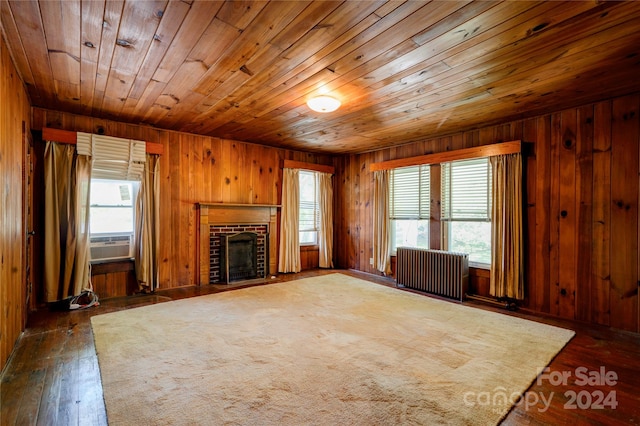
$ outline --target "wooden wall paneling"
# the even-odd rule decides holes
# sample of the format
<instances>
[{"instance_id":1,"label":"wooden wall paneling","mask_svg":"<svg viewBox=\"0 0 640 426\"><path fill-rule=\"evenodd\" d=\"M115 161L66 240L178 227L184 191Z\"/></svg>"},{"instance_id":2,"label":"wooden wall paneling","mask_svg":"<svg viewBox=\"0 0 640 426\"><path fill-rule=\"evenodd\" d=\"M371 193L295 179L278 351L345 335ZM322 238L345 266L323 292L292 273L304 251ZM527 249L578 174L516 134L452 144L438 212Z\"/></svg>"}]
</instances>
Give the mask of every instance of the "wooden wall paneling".
<instances>
[{"instance_id":1,"label":"wooden wall paneling","mask_svg":"<svg viewBox=\"0 0 640 426\"><path fill-rule=\"evenodd\" d=\"M594 112L593 169L593 194L592 235L591 247L592 255L592 270L589 321L599 324L610 325L610 293L611 281L610 277L611 217L612 202L611 197L611 167L611 143L612 101L605 101L594 105Z\"/></svg>"},{"instance_id":2,"label":"wooden wall paneling","mask_svg":"<svg viewBox=\"0 0 640 426\"><path fill-rule=\"evenodd\" d=\"M164 148L164 152L160 159L160 173L161 177L160 184L160 222L159 267L159 288L167 288L172 286L172 257L173 235L175 231L172 220L171 186L172 187L171 175L174 169L171 165L171 161L173 157L170 147L170 138L173 133L168 133L162 132L159 136L158 142L162 143Z\"/></svg>"},{"instance_id":3,"label":"wooden wall paneling","mask_svg":"<svg viewBox=\"0 0 640 426\"><path fill-rule=\"evenodd\" d=\"M25 253L26 248L25 244L24 203L26 195L24 181L27 148L24 144L27 138L24 132L30 128L30 107L26 89L18 75L4 39L0 38L0 219L0 302L0 372L4 368L17 340L24 328L27 308L25 273L26 264Z\"/></svg>"},{"instance_id":4,"label":"wooden wall paneling","mask_svg":"<svg viewBox=\"0 0 640 426\"><path fill-rule=\"evenodd\" d=\"M519 138L532 144L531 154L526 157L527 201L527 256L525 262L527 273L527 299L523 305L532 311L582 319L586 321L633 330L638 326L637 272L638 264L638 133L640 129L637 119L638 96L632 96L544 115L536 118L508 123L486 131L485 135ZM362 163L396 160L419 153L438 152L469 147L481 142L479 131L470 131L442 138L417 142L411 147L397 147L334 159L338 180L336 196L343 205L335 208L339 217L335 226L347 236L356 220L365 221L367 216L351 207L357 195L368 196L368 191L351 181ZM349 239L343 243L337 230L336 245L337 261L347 267L360 264L355 244ZM489 278L477 276L474 283L480 293ZM360 241L372 240L372 230L362 227ZM616 139L615 155L611 147L612 134ZM379 274L364 264L362 271ZM619 286L621 281L628 284L624 292ZM568 296L560 295L561 283ZM561 210L567 210L567 216L562 219ZM563 146L566 140L571 140L567 149ZM619 208L618 201L626 201Z\"/></svg>"},{"instance_id":5,"label":"wooden wall paneling","mask_svg":"<svg viewBox=\"0 0 640 426\"><path fill-rule=\"evenodd\" d=\"M536 171L536 157L532 147L537 143L538 131L537 120L532 119L521 122L522 126L516 131L517 135L509 133L508 138L520 137L525 144L523 148L523 179L524 201L526 208L523 220L523 231L525 242L523 255L524 257L524 269L525 305L530 307L533 302L534 294L532 290L537 288L536 265L536 250L537 244L536 225L536 216L537 212L536 199L536 186L538 183Z\"/></svg>"},{"instance_id":6,"label":"wooden wall paneling","mask_svg":"<svg viewBox=\"0 0 640 426\"><path fill-rule=\"evenodd\" d=\"M350 250L353 254L353 267L359 270L363 269L360 252L361 235L360 232L361 228L360 223L364 212L359 209L361 193L359 167L360 169L360 161L355 161L350 166L350 177L353 187L353 197L350 203L351 216L354 220L354 222L350 224L351 231L349 235Z\"/></svg>"},{"instance_id":7,"label":"wooden wall paneling","mask_svg":"<svg viewBox=\"0 0 640 426\"><path fill-rule=\"evenodd\" d=\"M486 297L490 297L490 271L485 269L475 268L469 268L469 273L470 283L469 294L473 294Z\"/></svg>"},{"instance_id":8,"label":"wooden wall paneling","mask_svg":"<svg viewBox=\"0 0 640 426\"><path fill-rule=\"evenodd\" d=\"M565 111L560 114L561 133L555 135L560 138L557 142L559 147L559 209L560 213L559 222L558 260L559 274L559 315L568 318L575 318L576 243L577 236L576 231L577 216L576 207L576 155L577 113L574 109Z\"/></svg>"},{"instance_id":9,"label":"wooden wall paneling","mask_svg":"<svg viewBox=\"0 0 640 426\"><path fill-rule=\"evenodd\" d=\"M480 146L489 143L493 143L498 140L496 134L497 126L493 126L489 127L485 127L478 130L478 138L473 140L473 146Z\"/></svg>"},{"instance_id":10,"label":"wooden wall paneling","mask_svg":"<svg viewBox=\"0 0 640 426\"><path fill-rule=\"evenodd\" d=\"M549 278L550 292L550 312L555 315L560 315L560 279L559 275L560 263L559 257L560 209L560 146L562 137L561 126L561 113L555 113L551 115L550 152L550 161L551 165L550 170L551 175L550 198L550 209L548 213L550 217L549 236L549 254L550 274Z\"/></svg>"},{"instance_id":11,"label":"wooden wall paneling","mask_svg":"<svg viewBox=\"0 0 640 426\"><path fill-rule=\"evenodd\" d=\"M232 180L232 166L231 162L232 158L231 153L232 143L226 140L222 140L221 147L221 164L220 162L221 170L221 175L220 177L222 181L221 200L223 202L230 202L234 201L232 198L232 192L231 188Z\"/></svg>"},{"instance_id":12,"label":"wooden wall paneling","mask_svg":"<svg viewBox=\"0 0 640 426\"><path fill-rule=\"evenodd\" d=\"M133 294L138 290L133 262L127 261L121 262L113 262L97 264L93 265L91 273L92 273L91 279L94 290L101 300L110 297L120 297Z\"/></svg>"},{"instance_id":13,"label":"wooden wall paneling","mask_svg":"<svg viewBox=\"0 0 640 426\"><path fill-rule=\"evenodd\" d=\"M211 155L208 165L210 169L211 177L210 175L211 195L210 200L205 200L203 201L219 202L223 202L223 193L224 179L222 175L221 176L223 163L222 154L222 140L218 138L212 138Z\"/></svg>"},{"instance_id":14,"label":"wooden wall paneling","mask_svg":"<svg viewBox=\"0 0 640 426\"><path fill-rule=\"evenodd\" d=\"M249 152L247 156L247 161L249 165L248 172L249 172L246 177L248 193L247 197L248 203L257 203L256 199L260 193L264 194L268 193L265 191L261 191L261 184L260 179L263 173L263 161L266 162L269 158L263 159L260 157L263 152L263 148L259 145L251 146L253 145L248 145Z\"/></svg>"},{"instance_id":15,"label":"wooden wall paneling","mask_svg":"<svg viewBox=\"0 0 640 426\"><path fill-rule=\"evenodd\" d=\"M333 181L333 197L334 215L333 236L332 234L333 242L333 253L334 267L339 268L339 261L341 254L338 237L340 234L342 219L340 197L342 187L340 183L340 173L338 169L339 165L338 158L336 157L332 160L332 164L335 170Z\"/></svg>"},{"instance_id":16,"label":"wooden wall paneling","mask_svg":"<svg viewBox=\"0 0 640 426\"><path fill-rule=\"evenodd\" d=\"M301 270L307 270L314 269L319 267L319 250L317 246L302 246L300 251L301 257Z\"/></svg>"},{"instance_id":17,"label":"wooden wall paneling","mask_svg":"<svg viewBox=\"0 0 640 426\"><path fill-rule=\"evenodd\" d=\"M344 244L346 232L346 224L348 220L346 212L345 200L348 192L344 180L344 171L347 161L345 156L335 157L333 162L336 172L334 179L334 210L335 214L334 221L334 250L335 266L338 268L346 268L344 260L348 255Z\"/></svg>"},{"instance_id":18,"label":"wooden wall paneling","mask_svg":"<svg viewBox=\"0 0 640 426\"><path fill-rule=\"evenodd\" d=\"M181 191L181 173L189 171L183 169L182 163L181 142L181 135L177 134L173 134L169 143L169 154L171 159L169 180L170 190L170 195L168 207L171 218L170 222L172 227L170 254L171 267L170 276L172 281L169 287L178 286L182 278L181 274L182 266L180 257L181 243L184 237L182 229L184 225L181 219L180 209Z\"/></svg>"},{"instance_id":19,"label":"wooden wall paneling","mask_svg":"<svg viewBox=\"0 0 640 426\"><path fill-rule=\"evenodd\" d=\"M249 182L247 178L251 172L252 164L247 161L247 145L243 143L234 143L233 146L231 163L235 168L232 179L235 185L235 190L231 189L234 193L236 202L245 203L251 203L251 191L249 186Z\"/></svg>"},{"instance_id":20,"label":"wooden wall paneling","mask_svg":"<svg viewBox=\"0 0 640 426\"><path fill-rule=\"evenodd\" d=\"M552 218L551 207L551 177L552 173L551 164L551 123L549 117L541 117L536 119L536 128L537 132L535 140L536 190L535 198L536 206L535 232L536 236L535 256L536 282L530 283L529 295L532 299L533 309L540 312L551 312L551 288L556 284L551 282L551 266L550 262L551 242L551 222Z\"/></svg>"},{"instance_id":21,"label":"wooden wall paneling","mask_svg":"<svg viewBox=\"0 0 640 426\"><path fill-rule=\"evenodd\" d=\"M611 261L610 322L611 326L632 331L638 331L638 207L639 153L638 149L640 129L639 122L639 97L635 95L613 100L613 122L611 142L611 180L612 184L611 191L612 210L611 215Z\"/></svg>"},{"instance_id":22,"label":"wooden wall paneling","mask_svg":"<svg viewBox=\"0 0 640 426\"><path fill-rule=\"evenodd\" d=\"M190 259L191 269L190 284L198 284L199 274L199 258L200 248L197 242L199 241L198 237L200 230L200 225L198 221L196 202L203 200L206 193L205 191L203 161L203 149L205 137L199 136L194 136L190 143L191 150L189 156L191 174L190 178L188 203L189 205L189 236L191 255Z\"/></svg>"},{"instance_id":23,"label":"wooden wall paneling","mask_svg":"<svg viewBox=\"0 0 640 426\"><path fill-rule=\"evenodd\" d=\"M349 254L346 242L347 242L349 217L348 203L349 195L351 191L347 184L346 172L347 166L350 162L348 156L342 156L339 161L333 163L336 165L338 191L335 192L335 198L339 199L340 209L337 211L340 216L336 223L338 225L334 231L336 237L334 240L334 249L336 252L339 268L348 268Z\"/></svg>"},{"instance_id":24,"label":"wooden wall paneling","mask_svg":"<svg viewBox=\"0 0 640 426\"><path fill-rule=\"evenodd\" d=\"M241 186L239 180L239 172L243 164L242 165L243 158L242 153L241 142L232 141L234 142L226 141L229 146L228 156L229 171L228 176L229 182L228 186L229 190L228 201L236 203L242 203L244 196L242 193Z\"/></svg>"},{"instance_id":25,"label":"wooden wall paneling","mask_svg":"<svg viewBox=\"0 0 640 426\"><path fill-rule=\"evenodd\" d=\"M358 235L359 235L358 241L360 245L359 250L361 266L362 270L371 268L371 256L368 254L372 251L371 246L372 240L368 238L361 238L372 231L367 231L373 228L373 221L372 216L373 212L372 205L373 183L373 175L369 170L369 165L374 155L367 155L360 163L359 173L360 189L360 198L358 201L358 211L362 214L359 223Z\"/></svg>"},{"instance_id":26,"label":"wooden wall paneling","mask_svg":"<svg viewBox=\"0 0 640 426\"><path fill-rule=\"evenodd\" d=\"M198 201L207 202L212 202L212 183L211 181L212 169L210 165L212 156L212 138L203 138L202 144L201 161L200 166L202 170L202 191L200 194L201 199Z\"/></svg>"},{"instance_id":27,"label":"wooden wall paneling","mask_svg":"<svg viewBox=\"0 0 640 426\"><path fill-rule=\"evenodd\" d=\"M577 215L576 220L576 243L575 247L576 259L575 265L576 319L589 322L592 290L591 280L592 276L592 253L591 246L592 238L593 180L593 161L594 109L593 105L588 105L577 109L576 165L576 203L575 210Z\"/></svg>"},{"instance_id":28,"label":"wooden wall paneling","mask_svg":"<svg viewBox=\"0 0 640 426\"><path fill-rule=\"evenodd\" d=\"M346 263L346 267L356 269L360 268L357 262L357 253L354 241L355 235L355 226L357 222L357 210L354 205L357 199L357 185L355 181L355 174L353 173L354 165L358 166L354 156L352 159L346 166L344 179L349 189L348 195L345 200L347 215L346 232L343 238L345 238L345 246L348 259Z\"/></svg>"},{"instance_id":29,"label":"wooden wall paneling","mask_svg":"<svg viewBox=\"0 0 640 426\"><path fill-rule=\"evenodd\" d=\"M184 286L195 284L195 274L197 270L194 263L196 250L195 243L195 200L191 199L193 180L193 172L190 159L191 147L194 140L194 135L181 135L180 140L181 149L180 174L180 197L174 201L180 210L181 236L178 254L179 262L179 271L178 278L180 285Z\"/></svg>"},{"instance_id":30,"label":"wooden wall paneling","mask_svg":"<svg viewBox=\"0 0 640 426\"><path fill-rule=\"evenodd\" d=\"M196 201L198 196L203 193L203 187L202 183L203 175L201 156L202 150L202 140L200 136L194 135L190 135L184 139L184 147L186 151L186 155L188 164L188 177L185 183L187 188L187 194L185 198L185 201L193 203Z\"/></svg>"},{"instance_id":31,"label":"wooden wall paneling","mask_svg":"<svg viewBox=\"0 0 640 426\"><path fill-rule=\"evenodd\" d=\"M278 198L280 190L280 185L278 157L277 152L272 149L262 145L259 157L261 163L261 167L259 177L258 193L254 202L269 204L279 204ZM276 232L273 230L269 232Z\"/></svg>"},{"instance_id":32,"label":"wooden wall paneling","mask_svg":"<svg viewBox=\"0 0 640 426\"><path fill-rule=\"evenodd\" d=\"M94 132L98 124L105 129L105 134L146 140L159 143L163 146L164 154L160 157L161 177L161 205L160 220L161 224L160 249L160 289L192 285L197 282L198 266L195 259L197 230L195 202L226 203L256 199L262 204L279 204L281 175L280 164L285 157L312 163L331 164L331 158L327 156L286 150L234 141L160 130L147 126L133 125L34 108L34 123L32 128L37 130L46 125L65 130L78 130ZM271 229L277 239L278 229ZM235 143L240 149L232 148Z\"/></svg>"},{"instance_id":33,"label":"wooden wall paneling","mask_svg":"<svg viewBox=\"0 0 640 426\"><path fill-rule=\"evenodd\" d=\"M349 156L349 161L345 162L342 176L345 195L343 202L346 221L344 225L344 245L345 259L344 266L347 268L354 268L356 267L354 259L352 239L353 229L353 225L356 221L355 214L356 212L352 205L355 195L352 184L351 165L355 160L356 156Z\"/></svg>"}]
</instances>

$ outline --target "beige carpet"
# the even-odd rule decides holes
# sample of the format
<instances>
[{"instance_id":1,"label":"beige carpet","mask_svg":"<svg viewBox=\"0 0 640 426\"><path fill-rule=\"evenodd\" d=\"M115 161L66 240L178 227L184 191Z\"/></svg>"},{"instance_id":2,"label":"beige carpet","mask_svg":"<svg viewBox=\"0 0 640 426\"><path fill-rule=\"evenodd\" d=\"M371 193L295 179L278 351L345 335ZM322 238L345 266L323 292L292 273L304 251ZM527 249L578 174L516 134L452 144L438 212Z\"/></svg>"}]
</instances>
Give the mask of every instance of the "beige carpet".
<instances>
[{"instance_id":1,"label":"beige carpet","mask_svg":"<svg viewBox=\"0 0 640 426\"><path fill-rule=\"evenodd\" d=\"M340 274L330 275L231 291L94 316L92 322L110 425L371 425L497 424L511 406L486 404L477 396L526 391L540 368L546 366L573 336L571 331L393 289Z\"/></svg>"}]
</instances>

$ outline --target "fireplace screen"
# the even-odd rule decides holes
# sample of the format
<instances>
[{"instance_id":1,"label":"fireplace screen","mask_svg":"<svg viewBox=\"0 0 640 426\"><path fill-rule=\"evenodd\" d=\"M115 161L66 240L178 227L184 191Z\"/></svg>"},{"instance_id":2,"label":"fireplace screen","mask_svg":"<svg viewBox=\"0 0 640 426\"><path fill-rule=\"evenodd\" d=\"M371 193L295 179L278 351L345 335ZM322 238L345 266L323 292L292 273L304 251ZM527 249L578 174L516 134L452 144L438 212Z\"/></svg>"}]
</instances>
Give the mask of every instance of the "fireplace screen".
<instances>
[{"instance_id":1,"label":"fireplace screen","mask_svg":"<svg viewBox=\"0 0 640 426\"><path fill-rule=\"evenodd\" d=\"M250 279L258 277L258 253L257 234L253 232L242 232L233 234L222 234L220 237L220 264L221 280L228 283L234 281Z\"/></svg>"}]
</instances>

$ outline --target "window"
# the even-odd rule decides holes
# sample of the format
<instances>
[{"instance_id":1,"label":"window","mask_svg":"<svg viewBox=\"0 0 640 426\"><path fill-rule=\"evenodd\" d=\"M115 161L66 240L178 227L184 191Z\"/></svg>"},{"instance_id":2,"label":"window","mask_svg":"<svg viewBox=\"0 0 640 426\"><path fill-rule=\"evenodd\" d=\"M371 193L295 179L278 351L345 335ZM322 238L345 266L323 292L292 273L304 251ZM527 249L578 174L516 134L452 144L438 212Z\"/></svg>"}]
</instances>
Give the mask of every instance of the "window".
<instances>
[{"instance_id":1,"label":"window","mask_svg":"<svg viewBox=\"0 0 640 426\"><path fill-rule=\"evenodd\" d=\"M391 240L393 253L398 246L429 248L430 187L430 169L428 165L421 165L395 169L391 171L389 192L390 196Z\"/></svg>"},{"instance_id":2,"label":"window","mask_svg":"<svg viewBox=\"0 0 640 426\"><path fill-rule=\"evenodd\" d=\"M109 234L128 235L132 235L134 231L135 221L135 201L139 185L139 182L131 181L96 179L92 179L91 183L90 202L90 233L92 236Z\"/></svg>"},{"instance_id":3,"label":"window","mask_svg":"<svg viewBox=\"0 0 640 426\"><path fill-rule=\"evenodd\" d=\"M92 157L92 162L90 194L90 235L92 260L118 259L130 257L134 239L135 219L135 203L146 159L144 142L101 135L95 135L77 132L77 153Z\"/></svg>"},{"instance_id":4,"label":"window","mask_svg":"<svg viewBox=\"0 0 640 426\"><path fill-rule=\"evenodd\" d=\"M135 225L135 202L140 182L117 180L92 179L90 197L90 223L91 259L96 262L111 259L131 258Z\"/></svg>"},{"instance_id":5,"label":"window","mask_svg":"<svg viewBox=\"0 0 640 426\"><path fill-rule=\"evenodd\" d=\"M450 251L469 253L469 259L472 263L489 265L491 261L491 172L488 158L479 158L470 160L459 161L442 164L441 174L442 198L443 248Z\"/></svg>"},{"instance_id":6,"label":"window","mask_svg":"<svg viewBox=\"0 0 640 426\"><path fill-rule=\"evenodd\" d=\"M300 194L299 201L300 205L299 212L299 233L300 245L316 245L318 242L318 231L320 226L319 219L318 188L318 184L317 173L312 171L300 170L299 175L299 188Z\"/></svg>"}]
</instances>

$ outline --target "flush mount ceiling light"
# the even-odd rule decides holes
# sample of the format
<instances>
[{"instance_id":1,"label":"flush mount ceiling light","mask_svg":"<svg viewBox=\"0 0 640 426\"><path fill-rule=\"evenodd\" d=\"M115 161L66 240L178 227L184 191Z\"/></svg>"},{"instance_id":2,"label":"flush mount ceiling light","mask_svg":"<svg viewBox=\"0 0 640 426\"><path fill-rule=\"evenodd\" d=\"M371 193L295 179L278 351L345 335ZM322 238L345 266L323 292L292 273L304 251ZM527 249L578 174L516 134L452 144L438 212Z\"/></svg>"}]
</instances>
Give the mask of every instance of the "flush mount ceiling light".
<instances>
[{"instance_id":1,"label":"flush mount ceiling light","mask_svg":"<svg viewBox=\"0 0 640 426\"><path fill-rule=\"evenodd\" d=\"M318 112L325 113L331 112L336 110L340 107L341 103L338 99L326 95L322 95L309 99L306 104L314 111Z\"/></svg>"}]
</instances>

